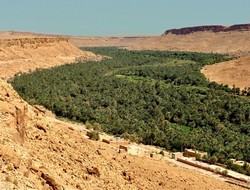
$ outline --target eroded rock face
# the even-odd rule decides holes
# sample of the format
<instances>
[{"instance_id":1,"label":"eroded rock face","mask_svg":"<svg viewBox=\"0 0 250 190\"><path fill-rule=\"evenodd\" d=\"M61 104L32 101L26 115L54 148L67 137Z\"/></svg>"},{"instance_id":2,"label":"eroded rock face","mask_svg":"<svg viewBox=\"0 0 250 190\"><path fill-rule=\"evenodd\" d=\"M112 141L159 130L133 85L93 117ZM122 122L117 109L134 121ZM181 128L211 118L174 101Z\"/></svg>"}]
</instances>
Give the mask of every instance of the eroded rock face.
<instances>
[{"instance_id":1,"label":"eroded rock face","mask_svg":"<svg viewBox=\"0 0 250 190\"><path fill-rule=\"evenodd\" d=\"M246 31L250 30L250 24L241 24L237 25L233 25L228 27L226 26L218 25L200 26L192 27L188 27L177 29L172 29L165 31L166 32L162 35L172 34L179 35L185 35L190 34L196 32L202 32L206 31L215 32L222 32L239 31Z\"/></svg>"},{"instance_id":2,"label":"eroded rock face","mask_svg":"<svg viewBox=\"0 0 250 190\"><path fill-rule=\"evenodd\" d=\"M1 39L0 41L0 45L3 46L7 47L16 46L20 46L26 48L30 46L28 45L36 45L36 47L43 46L45 44L49 45L49 44L61 42L68 42L68 39L66 38L60 37L62 38L57 37L53 38L53 37L36 37L32 38L28 38L12 39Z\"/></svg>"},{"instance_id":3,"label":"eroded rock face","mask_svg":"<svg viewBox=\"0 0 250 190\"><path fill-rule=\"evenodd\" d=\"M38 68L47 68L64 64L68 63L72 63L80 61L97 60L101 58L91 52L83 51L79 49L70 43L67 38L59 37L34 37L30 38L8 39L0 39L0 78L8 78L12 77L16 74L22 72L27 72L32 71Z\"/></svg>"},{"instance_id":4,"label":"eroded rock face","mask_svg":"<svg viewBox=\"0 0 250 190\"><path fill-rule=\"evenodd\" d=\"M13 189L15 188L28 190L35 189L41 190L46 189L60 190L63 189L100 189L104 188L109 189L137 189L125 182L120 174L121 172L115 164L108 161L97 153L97 147L93 146L89 140L85 139L85 135L77 130L72 130L65 124L60 122L54 118L52 114L47 114L47 110L39 106L33 107L20 98L18 94L13 89L11 85L0 79L0 166L1 170L0 175L0 189ZM99 177L101 173L104 173L101 180ZM95 165L95 167L88 167L91 165ZM109 179L110 183L106 184Z\"/></svg>"}]
</instances>

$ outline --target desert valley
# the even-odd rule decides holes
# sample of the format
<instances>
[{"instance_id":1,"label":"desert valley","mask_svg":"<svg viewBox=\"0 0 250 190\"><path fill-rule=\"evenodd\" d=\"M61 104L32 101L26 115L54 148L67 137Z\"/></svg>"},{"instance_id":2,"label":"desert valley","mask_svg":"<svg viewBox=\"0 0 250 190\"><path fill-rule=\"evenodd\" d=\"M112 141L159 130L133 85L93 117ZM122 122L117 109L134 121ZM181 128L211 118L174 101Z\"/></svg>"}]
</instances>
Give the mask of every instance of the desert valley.
<instances>
[{"instance_id":1,"label":"desert valley","mask_svg":"<svg viewBox=\"0 0 250 190\"><path fill-rule=\"evenodd\" d=\"M202 26L163 31L161 36L129 36L91 37L51 35L12 31L0 32L0 126L1 130L0 159L1 166L0 181L0 189L43 190L108 189L186 189L190 190L207 189L234 190L250 188L248 181L230 178L217 174L183 166L171 160L172 152L179 152L186 148L194 148L206 152L217 158L216 162L224 167L228 158L250 161L250 149L249 144L250 122L250 24L227 26ZM127 143L145 150L149 154L137 155L129 152ZM112 138L126 140L125 145L118 142L110 143ZM249 176L249 166L244 165L244 174ZM92 138L96 131L99 137L94 140Z\"/></svg>"}]
</instances>

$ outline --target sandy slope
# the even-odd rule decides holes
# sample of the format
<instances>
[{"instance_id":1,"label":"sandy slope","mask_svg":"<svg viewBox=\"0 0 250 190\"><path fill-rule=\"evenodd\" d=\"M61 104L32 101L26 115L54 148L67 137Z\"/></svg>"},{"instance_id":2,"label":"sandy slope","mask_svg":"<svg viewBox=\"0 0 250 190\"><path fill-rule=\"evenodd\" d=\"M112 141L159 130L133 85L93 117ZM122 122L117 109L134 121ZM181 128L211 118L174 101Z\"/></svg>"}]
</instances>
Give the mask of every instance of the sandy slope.
<instances>
[{"instance_id":1,"label":"sandy slope","mask_svg":"<svg viewBox=\"0 0 250 190\"><path fill-rule=\"evenodd\" d=\"M204 67L201 71L210 81L214 81L218 83L227 84L232 87L234 85L242 89L246 87L250 87L250 56L246 56L244 57L230 61L216 64L212 65L208 65Z\"/></svg>"},{"instance_id":2,"label":"sandy slope","mask_svg":"<svg viewBox=\"0 0 250 190\"><path fill-rule=\"evenodd\" d=\"M14 38L0 39L0 78L6 78L11 77L15 74L19 72L25 72L32 71L38 68L46 68L55 66L67 63L71 63L77 60L83 60L81 61L90 60L94 60L99 59L97 56L90 52L82 51L73 45L68 42L68 39L60 37L27 37L23 36L20 38ZM1 36L3 37L7 35L7 34Z\"/></svg>"},{"instance_id":3,"label":"sandy slope","mask_svg":"<svg viewBox=\"0 0 250 190\"><path fill-rule=\"evenodd\" d=\"M185 51L206 52L229 53L250 53L250 31L237 31L235 32L220 32L216 33L210 32L198 32L186 35L177 35L169 34L165 36L150 36L112 37L71 37L70 40L72 43L78 46L115 46L124 47L129 49L142 50L146 49L161 50L172 50Z\"/></svg>"}]
</instances>

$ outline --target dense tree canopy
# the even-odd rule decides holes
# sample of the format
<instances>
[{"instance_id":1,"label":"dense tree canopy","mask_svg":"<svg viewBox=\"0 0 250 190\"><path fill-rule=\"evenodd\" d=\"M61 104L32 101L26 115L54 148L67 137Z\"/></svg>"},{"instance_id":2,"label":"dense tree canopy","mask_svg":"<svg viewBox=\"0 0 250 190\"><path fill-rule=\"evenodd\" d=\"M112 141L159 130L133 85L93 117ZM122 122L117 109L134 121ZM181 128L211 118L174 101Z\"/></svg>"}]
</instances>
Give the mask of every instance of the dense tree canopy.
<instances>
[{"instance_id":1,"label":"dense tree canopy","mask_svg":"<svg viewBox=\"0 0 250 190\"><path fill-rule=\"evenodd\" d=\"M56 115L69 118L77 121L93 123L100 125L103 131L117 135L135 138L144 143L158 145L173 150L181 150L186 147L207 151L218 158L223 163L229 158L243 159L250 162L250 98L246 96L238 96L239 92L235 88L231 90L226 86L208 82L199 70L205 65L227 60L227 56L216 54L150 51L131 51L112 48L89 48L94 52L112 57L112 59L106 59L100 62L87 62L66 65L51 69L39 70L33 73L20 75L13 79L12 84L19 94L31 104L40 104L53 111Z\"/></svg>"}]
</instances>

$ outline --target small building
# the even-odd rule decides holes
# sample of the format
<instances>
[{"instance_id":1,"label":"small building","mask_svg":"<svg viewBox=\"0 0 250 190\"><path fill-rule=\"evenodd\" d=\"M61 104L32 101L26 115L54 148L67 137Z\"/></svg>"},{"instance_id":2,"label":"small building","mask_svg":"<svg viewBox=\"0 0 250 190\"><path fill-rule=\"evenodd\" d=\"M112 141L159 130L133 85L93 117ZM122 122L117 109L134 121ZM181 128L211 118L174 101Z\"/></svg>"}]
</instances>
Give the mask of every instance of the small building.
<instances>
[{"instance_id":1,"label":"small building","mask_svg":"<svg viewBox=\"0 0 250 190\"><path fill-rule=\"evenodd\" d=\"M236 159L228 159L233 163L237 162L236 161Z\"/></svg>"},{"instance_id":2,"label":"small building","mask_svg":"<svg viewBox=\"0 0 250 190\"><path fill-rule=\"evenodd\" d=\"M236 163L234 163L240 166L244 166L245 162L243 161L236 161Z\"/></svg>"},{"instance_id":3,"label":"small building","mask_svg":"<svg viewBox=\"0 0 250 190\"><path fill-rule=\"evenodd\" d=\"M119 137L114 137L116 138L110 139L110 144L117 145L128 145L129 143L130 142L124 139Z\"/></svg>"},{"instance_id":4,"label":"small building","mask_svg":"<svg viewBox=\"0 0 250 190\"><path fill-rule=\"evenodd\" d=\"M233 162L232 163L240 166L244 166L245 162L247 165L250 165L250 163L244 161L238 160L238 161L235 159L231 159L229 160Z\"/></svg>"},{"instance_id":5,"label":"small building","mask_svg":"<svg viewBox=\"0 0 250 190\"><path fill-rule=\"evenodd\" d=\"M123 145L120 145L119 148L119 153L122 149L123 150L127 152L128 151L128 147Z\"/></svg>"},{"instance_id":6,"label":"small building","mask_svg":"<svg viewBox=\"0 0 250 190\"><path fill-rule=\"evenodd\" d=\"M134 155L141 157L146 156L144 155L149 153L147 149L141 147L136 145L130 145L128 148L128 154L132 155L136 156Z\"/></svg>"},{"instance_id":7,"label":"small building","mask_svg":"<svg viewBox=\"0 0 250 190\"><path fill-rule=\"evenodd\" d=\"M183 155L183 156L188 157L195 157L198 153L201 157L201 158L205 156L207 156L207 152L204 152L191 149L185 149Z\"/></svg>"},{"instance_id":8,"label":"small building","mask_svg":"<svg viewBox=\"0 0 250 190\"><path fill-rule=\"evenodd\" d=\"M102 139L102 142L109 144L110 144L110 141L106 139Z\"/></svg>"}]
</instances>

